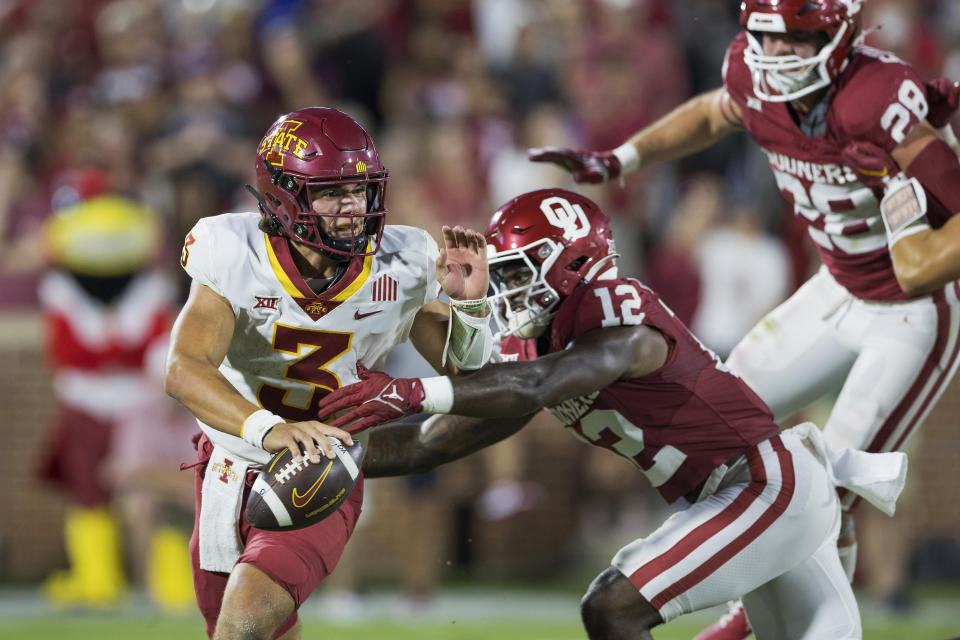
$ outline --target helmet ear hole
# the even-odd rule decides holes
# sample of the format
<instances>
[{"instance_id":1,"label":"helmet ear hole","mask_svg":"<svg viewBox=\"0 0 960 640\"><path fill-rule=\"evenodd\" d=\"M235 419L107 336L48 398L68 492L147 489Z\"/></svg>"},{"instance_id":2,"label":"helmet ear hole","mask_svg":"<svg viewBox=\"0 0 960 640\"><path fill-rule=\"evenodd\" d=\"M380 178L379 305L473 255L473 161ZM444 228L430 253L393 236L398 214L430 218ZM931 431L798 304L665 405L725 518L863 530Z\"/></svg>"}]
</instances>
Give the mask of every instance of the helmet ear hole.
<instances>
[{"instance_id":1,"label":"helmet ear hole","mask_svg":"<svg viewBox=\"0 0 960 640\"><path fill-rule=\"evenodd\" d=\"M566 265L565 269L569 271L574 272L578 271L589 258L586 256L580 256Z\"/></svg>"}]
</instances>

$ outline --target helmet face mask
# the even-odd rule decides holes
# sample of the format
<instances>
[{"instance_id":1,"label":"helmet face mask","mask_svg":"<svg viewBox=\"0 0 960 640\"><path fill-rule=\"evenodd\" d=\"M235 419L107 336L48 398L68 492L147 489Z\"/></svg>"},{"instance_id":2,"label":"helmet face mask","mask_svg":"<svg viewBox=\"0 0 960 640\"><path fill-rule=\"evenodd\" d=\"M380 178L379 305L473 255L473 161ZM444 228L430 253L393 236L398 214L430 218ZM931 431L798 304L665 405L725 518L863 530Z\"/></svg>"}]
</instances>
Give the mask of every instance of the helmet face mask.
<instances>
[{"instance_id":1,"label":"helmet face mask","mask_svg":"<svg viewBox=\"0 0 960 640\"><path fill-rule=\"evenodd\" d=\"M752 74L755 95L762 100L773 102L785 102L798 99L828 87L845 68L853 48L862 41L863 35L860 25L861 0L782 0L776 3L760 0L744 0L741 5L740 23L745 27L748 45L744 53L744 60ZM826 41L815 54L809 57L794 55L767 55L763 48L763 33L785 34L790 32L821 32Z\"/></svg>"},{"instance_id":2,"label":"helmet face mask","mask_svg":"<svg viewBox=\"0 0 960 640\"><path fill-rule=\"evenodd\" d=\"M544 278L544 273L549 270L563 250L550 239L544 238L522 248L495 253L488 258L489 267L494 294L490 299L499 324L503 329L503 333L525 339L539 337L550 323L561 298ZM535 263L530 254L545 258L542 263Z\"/></svg>"},{"instance_id":3,"label":"helmet face mask","mask_svg":"<svg viewBox=\"0 0 960 640\"><path fill-rule=\"evenodd\" d=\"M317 249L335 260L347 260L355 256L373 255L378 250L386 216L385 197L388 173L381 163L372 139L362 127L347 115L335 109L313 107L296 111L281 117L270 128L258 147L256 170L258 188L247 187L257 197L262 215L268 219L268 226L294 241ZM317 211L313 201L326 189L338 189L342 197L357 197L351 191L352 185L365 184L365 206L360 210L341 211L337 206L328 211ZM331 233L331 229L341 229L341 233Z\"/></svg>"},{"instance_id":4,"label":"helmet face mask","mask_svg":"<svg viewBox=\"0 0 960 640\"><path fill-rule=\"evenodd\" d=\"M505 204L495 213L485 233L492 286L495 292L491 299L502 334L526 338L539 337L550 324L560 304L577 287L604 273L616 273L613 261L617 256L614 247L608 219L595 203L578 194L560 189L544 189L521 195Z\"/></svg>"}]
</instances>

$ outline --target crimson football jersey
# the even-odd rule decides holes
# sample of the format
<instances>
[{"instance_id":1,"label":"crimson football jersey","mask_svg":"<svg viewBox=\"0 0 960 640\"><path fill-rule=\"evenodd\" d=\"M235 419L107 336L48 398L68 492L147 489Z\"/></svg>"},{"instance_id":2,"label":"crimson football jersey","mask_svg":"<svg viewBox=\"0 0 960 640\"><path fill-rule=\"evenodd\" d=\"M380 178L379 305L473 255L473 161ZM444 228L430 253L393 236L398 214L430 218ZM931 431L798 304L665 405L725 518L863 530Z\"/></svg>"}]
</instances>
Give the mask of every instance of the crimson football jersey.
<instances>
[{"instance_id":1,"label":"crimson football jersey","mask_svg":"<svg viewBox=\"0 0 960 640\"><path fill-rule=\"evenodd\" d=\"M659 370L641 377L613 383L598 391L548 408L578 439L610 450L638 466L669 504L694 490L717 467L778 431L768 407L742 380L725 368L717 356L700 343L654 292L632 279L597 280L577 288L559 307L552 324L549 353L563 351L576 336L595 328L644 324L661 332L670 347L666 363ZM500 349L504 360L526 360L536 358L535 340L522 340L512 336L504 339Z\"/></svg>"},{"instance_id":2,"label":"crimson football jersey","mask_svg":"<svg viewBox=\"0 0 960 640\"><path fill-rule=\"evenodd\" d=\"M781 193L793 205L795 214L805 223L823 262L836 280L857 298L876 301L894 301L910 298L901 289L893 273L885 231L879 209L879 194L862 184L842 160L841 151L853 141L869 141L890 152L928 112L924 86L916 71L891 53L867 47L858 47L846 68L828 90L825 113L815 107L808 118L810 129L805 132L794 119L786 102L766 102L755 96L751 74L742 56L747 45L745 33L740 33L727 50L723 71L724 87L740 108L747 131L766 154ZM951 215L931 196L928 220L935 229Z\"/></svg>"}]
</instances>

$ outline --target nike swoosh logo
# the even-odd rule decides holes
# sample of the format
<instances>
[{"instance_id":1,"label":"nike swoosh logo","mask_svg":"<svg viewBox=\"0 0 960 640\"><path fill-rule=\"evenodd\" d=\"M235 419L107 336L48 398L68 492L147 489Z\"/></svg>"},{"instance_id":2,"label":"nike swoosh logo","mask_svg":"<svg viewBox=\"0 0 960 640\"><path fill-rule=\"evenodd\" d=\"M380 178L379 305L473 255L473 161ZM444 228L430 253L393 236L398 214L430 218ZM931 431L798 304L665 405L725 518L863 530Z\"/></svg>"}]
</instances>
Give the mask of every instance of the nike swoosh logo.
<instances>
[{"instance_id":1,"label":"nike swoosh logo","mask_svg":"<svg viewBox=\"0 0 960 640\"><path fill-rule=\"evenodd\" d=\"M354 318L358 320L380 313L384 310L380 309L375 311L364 313L359 312L359 310L355 311Z\"/></svg>"},{"instance_id":2,"label":"nike swoosh logo","mask_svg":"<svg viewBox=\"0 0 960 640\"><path fill-rule=\"evenodd\" d=\"M310 488L302 495L294 487L292 494L291 501L293 505L298 508L302 508L306 506L318 491L326 476L329 472L334 462L331 460L320 476Z\"/></svg>"}]
</instances>

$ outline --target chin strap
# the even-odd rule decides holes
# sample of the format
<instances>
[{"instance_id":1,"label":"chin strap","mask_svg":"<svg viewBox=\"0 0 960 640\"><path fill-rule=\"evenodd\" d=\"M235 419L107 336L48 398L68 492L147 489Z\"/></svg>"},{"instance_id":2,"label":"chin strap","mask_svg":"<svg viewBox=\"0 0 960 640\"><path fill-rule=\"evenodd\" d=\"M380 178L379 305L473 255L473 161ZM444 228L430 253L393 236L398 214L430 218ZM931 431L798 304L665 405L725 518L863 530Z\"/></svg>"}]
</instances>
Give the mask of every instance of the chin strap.
<instances>
[{"instance_id":1,"label":"chin strap","mask_svg":"<svg viewBox=\"0 0 960 640\"><path fill-rule=\"evenodd\" d=\"M486 310L487 306L486 298L472 300L451 300L447 337L440 363L445 366L448 354L452 363L462 370L473 370L481 368L489 361L493 348L493 338L488 315L480 317L469 314Z\"/></svg>"}]
</instances>

